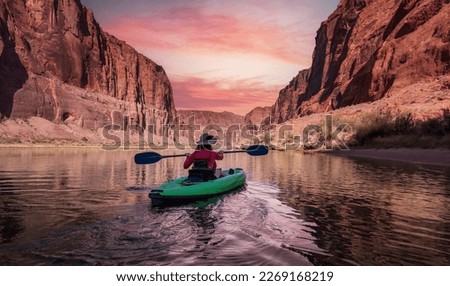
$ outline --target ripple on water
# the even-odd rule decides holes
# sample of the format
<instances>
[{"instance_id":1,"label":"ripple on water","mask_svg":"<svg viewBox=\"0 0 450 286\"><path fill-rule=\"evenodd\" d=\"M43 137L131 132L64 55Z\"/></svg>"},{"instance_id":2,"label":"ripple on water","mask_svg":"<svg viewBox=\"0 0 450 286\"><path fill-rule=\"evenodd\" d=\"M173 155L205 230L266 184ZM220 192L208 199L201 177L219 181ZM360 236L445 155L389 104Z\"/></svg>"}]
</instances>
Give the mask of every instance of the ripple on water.
<instances>
[{"instance_id":1,"label":"ripple on water","mask_svg":"<svg viewBox=\"0 0 450 286\"><path fill-rule=\"evenodd\" d=\"M449 169L323 156L305 156L292 152L272 152L264 157L256 158L229 154L220 164L225 168L240 165L247 171L248 181L245 188L207 201L192 204L164 207L152 206L147 195L151 187L182 174L182 161L170 158L155 165L136 166L129 152L89 152L77 150L54 151L47 157L43 151L36 153L20 150L1 154L0 178L0 259L4 265L328 265L449 265L450 215L448 208L450 201L450 174Z\"/></svg>"}]
</instances>

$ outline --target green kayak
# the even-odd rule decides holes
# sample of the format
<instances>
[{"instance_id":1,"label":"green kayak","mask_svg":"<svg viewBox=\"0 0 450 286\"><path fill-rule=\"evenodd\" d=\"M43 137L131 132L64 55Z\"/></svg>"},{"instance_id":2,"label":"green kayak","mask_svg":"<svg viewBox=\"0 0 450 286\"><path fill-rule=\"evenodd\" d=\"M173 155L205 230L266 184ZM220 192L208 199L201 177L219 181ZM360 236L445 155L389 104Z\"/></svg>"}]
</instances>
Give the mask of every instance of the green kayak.
<instances>
[{"instance_id":1,"label":"green kayak","mask_svg":"<svg viewBox=\"0 0 450 286\"><path fill-rule=\"evenodd\" d=\"M152 190L149 195L152 201L164 202L177 201L188 201L204 199L231 191L243 185L246 180L246 176L244 170L239 168L226 170L222 173L226 176L204 182L197 182L193 181L187 176L178 178L167 182Z\"/></svg>"}]
</instances>

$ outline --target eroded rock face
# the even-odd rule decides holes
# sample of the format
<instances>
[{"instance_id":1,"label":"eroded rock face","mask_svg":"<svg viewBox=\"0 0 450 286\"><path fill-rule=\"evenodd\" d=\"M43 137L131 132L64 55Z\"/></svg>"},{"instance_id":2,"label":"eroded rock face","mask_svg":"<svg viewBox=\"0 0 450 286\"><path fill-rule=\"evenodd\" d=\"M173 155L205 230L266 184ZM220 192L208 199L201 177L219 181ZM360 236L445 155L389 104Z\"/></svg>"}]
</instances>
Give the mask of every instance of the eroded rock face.
<instances>
[{"instance_id":1,"label":"eroded rock face","mask_svg":"<svg viewBox=\"0 0 450 286\"><path fill-rule=\"evenodd\" d=\"M255 125L256 126L260 126L262 122L270 116L272 110L272 106L269 106L265 107L257 107L252 110L248 113L246 114L244 118L245 124Z\"/></svg>"},{"instance_id":2,"label":"eroded rock face","mask_svg":"<svg viewBox=\"0 0 450 286\"><path fill-rule=\"evenodd\" d=\"M317 34L312 66L308 75L301 71L281 93L271 113L276 122L282 122L297 115L301 116L356 104L378 100L398 89L420 81L432 80L439 76L448 74L450 69L450 32L448 26L450 11L450 0L341 0L336 11L322 24Z\"/></svg>"},{"instance_id":3,"label":"eroded rock face","mask_svg":"<svg viewBox=\"0 0 450 286\"><path fill-rule=\"evenodd\" d=\"M144 126L156 118L147 118L158 109L166 123L170 123L176 115L172 93L172 88L163 68L135 51L132 47L103 31L95 20L92 11L82 6L79 0L34 0L18 1L0 0L0 116L10 118L36 116L40 116L57 123L65 120L69 114L77 119L91 117L100 118L96 112L95 108L91 108L92 115L80 108L76 99L66 95L71 93L70 86L81 88L89 92L104 94L123 102L123 109L118 105L114 106L119 113L125 111L133 124ZM108 115L99 124L105 124L114 121L114 116Z\"/></svg>"},{"instance_id":4,"label":"eroded rock face","mask_svg":"<svg viewBox=\"0 0 450 286\"><path fill-rule=\"evenodd\" d=\"M310 69L299 71L297 76L293 78L289 84L285 88L280 91L279 96L272 108L271 115L271 119L273 123L280 123L285 121L292 117L296 113L296 109L299 103L302 99L301 98L305 93L307 87L310 74Z\"/></svg>"}]
</instances>

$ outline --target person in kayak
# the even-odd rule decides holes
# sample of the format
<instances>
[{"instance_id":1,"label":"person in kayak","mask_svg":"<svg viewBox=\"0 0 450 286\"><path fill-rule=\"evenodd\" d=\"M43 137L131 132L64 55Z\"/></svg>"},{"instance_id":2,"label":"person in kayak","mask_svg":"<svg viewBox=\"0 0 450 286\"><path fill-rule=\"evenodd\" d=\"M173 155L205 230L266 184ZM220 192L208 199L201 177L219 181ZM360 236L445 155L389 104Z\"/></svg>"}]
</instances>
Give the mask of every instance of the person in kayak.
<instances>
[{"instance_id":1,"label":"person in kayak","mask_svg":"<svg viewBox=\"0 0 450 286\"><path fill-rule=\"evenodd\" d=\"M216 171L217 167L216 160L223 160L223 151L214 152L211 145L216 143L217 139L207 133L201 135L200 139L197 143L196 150L191 154L188 153L184 163L184 169L188 169L193 163L193 170L205 170L210 169L216 177L221 177L221 172L217 173Z\"/></svg>"}]
</instances>

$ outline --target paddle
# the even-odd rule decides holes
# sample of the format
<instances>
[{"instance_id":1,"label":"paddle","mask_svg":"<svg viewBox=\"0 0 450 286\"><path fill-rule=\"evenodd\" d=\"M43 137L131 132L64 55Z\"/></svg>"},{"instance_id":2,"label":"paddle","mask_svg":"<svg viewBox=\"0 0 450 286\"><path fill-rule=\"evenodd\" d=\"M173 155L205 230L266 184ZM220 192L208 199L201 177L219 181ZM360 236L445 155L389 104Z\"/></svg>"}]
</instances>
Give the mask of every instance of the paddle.
<instances>
[{"instance_id":1,"label":"paddle","mask_svg":"<svg viewBox=\"0 0 450 286\"><path fill-rule=\"evenodd\" d=\"M134 160L136 164L152 164L157 162L164 158L185 157L186 155L185 154L173 155L161 155L155 152L147 152L143 153L139 153L135 155ZM223 153L238 153L245 152L250 155L253 156L260 156L265 155L267 154L269 150L267 146L263 145L254 145L250 146L244 150L239 150L223 151Z\"/></svg>"}]
</instances>

